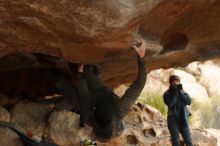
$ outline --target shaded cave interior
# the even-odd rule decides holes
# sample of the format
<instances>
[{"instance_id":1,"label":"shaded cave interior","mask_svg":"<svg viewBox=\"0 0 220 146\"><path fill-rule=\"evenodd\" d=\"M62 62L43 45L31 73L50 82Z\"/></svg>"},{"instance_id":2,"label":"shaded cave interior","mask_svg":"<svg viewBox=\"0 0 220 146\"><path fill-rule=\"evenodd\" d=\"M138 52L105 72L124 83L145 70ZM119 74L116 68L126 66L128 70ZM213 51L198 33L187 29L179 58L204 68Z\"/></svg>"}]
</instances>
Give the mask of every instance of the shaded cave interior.
<instances>
[{"instance_id":1,"label":"shaded cave interior","mask_svg":"<svg viewBox=\"0 0 220 146\"><path fill-rule=\"evenodd\" d=\"M0 83L1 81L0 88L0 105L6 108L6 109L10 109L12 106L20 101L25 101L34 102L40 99L44 99L48 97L52 97L60 94L55 85L53 79L54 71L58 71L63 73L66 76L72 79L73 83L75 78L78 64L72 63L75 67L71 75L69 74L65 74L65 70L69 62L65 61L61 58L53 56L36 53L29 54L27 53L14 53L0 58Z\"/></svg>"},{"instance_id":2,"label":"shaded cave interior","mask_svg":"<svg viewBox=\"0 0 220 146\"><path fill-rule=\"evenodd\" d=\"M46 96L50 96L55 94L59 94L59 93L55 86L53 82L52 74L54 69L62 71L67 70L69 62L61 58L49 55L38 53L28 53L18 52L16 53L12 53L8 55L4 56L0 58L0 93L2 97L0 100L0 105L6 107L10 107L14 104L21 100L29 100L33 101L38 98L45 98ZM163 55L167 53L167 52L184 50L188 44L188 38L185 34L181 33L173 33L171 34L165 35L161 38L160 43L163 47L163 50L157 55ZM71 73L71 78L75 78L74 71L72 75ZM71 63L74 65L77 67L77 63ZM78 71L75 69L75 73Z\"/></svg>"}]
</instances>

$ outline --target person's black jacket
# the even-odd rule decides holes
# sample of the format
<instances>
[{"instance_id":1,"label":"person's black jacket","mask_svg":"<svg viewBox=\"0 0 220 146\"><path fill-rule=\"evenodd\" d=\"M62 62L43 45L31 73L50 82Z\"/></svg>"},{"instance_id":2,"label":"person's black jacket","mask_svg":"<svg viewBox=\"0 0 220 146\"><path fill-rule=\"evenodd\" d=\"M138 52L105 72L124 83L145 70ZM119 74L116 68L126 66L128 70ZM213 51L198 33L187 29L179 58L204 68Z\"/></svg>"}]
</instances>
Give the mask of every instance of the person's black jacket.
<instances>
[{"instance_id":1,"label":"person's black jacket","mask_svg":"<svg viewBox=\"0 0 220 146\"><path fill-rule=\"evenodd\" d=\"M101 137L109 137L113 134L113 129L117 129L120 125L122 119L129 111L132 105L136 100L141 92L146 82L146 64L144 59L137 58L138 65L138 74L136 79L130 86L126 91L124 95L120 98L108 87L103 83L93 71L93 67L88 65L84 65L83 72L80 76L80 78L76 84L76 86L71 85L71 82L64 77L58 78L55 79L55 84L57 84L57 87L65 98L69 100L72 105L79 104L76 106L80 112L81 117L81 121L86 121L87 123L91 123L95 129L101 131L96 131L96 133L100 133Z\"/></svg>"},{"instance_id":2,"label":"person's black jacket","mask_svg":"<svg viewBox=\"0 0 220 146\"><path fill-rule=\"evenodd\" d=\"M177 89L171 90L173 89L170 89L166 91L163 96L165 104L168 106L168 117L173 116L178 120L180 124L184 127L188 125L188 117L189 113L186 106L191 104L191 99L189 95L186 92L182 90L180 91Z\"/></svg>"},{"instance_id":3,"label":"person's black jacket","mask_svg":"<svg viewBox=\"0 0 220 146\"><path fill-rule=\"evenodd\" d=\"M85 69L84 72L85 77L87 81L88 89L89 91L93 90L90 93L91 96L96 96L89 99L91 99L100 100L105 97L109 97L109 98L114 100L112 101L115 107L116 120L121 120L129 111L131 107L135 102L143 89L146 82L147 73L146 72L146 63L143 57L141 60L138 56L137 58L138 66L138 72L136 80L134 81L126 91L122 97L118 97L117 95L113 93L113 91L106 86L101 80L97 79L97 76L94 77L91 72L90 70ZM92 101L94 105L96 101Z\"/></svg>"}]
</instances>

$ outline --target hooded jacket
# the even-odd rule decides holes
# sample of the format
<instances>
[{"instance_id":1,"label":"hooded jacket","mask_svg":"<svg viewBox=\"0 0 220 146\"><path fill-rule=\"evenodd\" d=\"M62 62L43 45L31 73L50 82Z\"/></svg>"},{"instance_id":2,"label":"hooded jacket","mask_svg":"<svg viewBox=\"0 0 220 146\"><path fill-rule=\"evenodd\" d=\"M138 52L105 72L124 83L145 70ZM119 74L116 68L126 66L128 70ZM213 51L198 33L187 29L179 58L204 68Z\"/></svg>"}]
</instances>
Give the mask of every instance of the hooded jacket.
<instances>
[{"instance_id":1,"label":"hooded jacket","mask_svg":"<svg viewBox=\"0 0 220 146\"><path fill-rule=\"evenodd\" d=\"M164 101L165 103L168 107L168 117L170 117L172 116L176 118L180 125L181 126L186 127L188 124L188 119L189 113L186 106L191 104L191 99L190 97L185 91L181 90L181 91L176 88L172 89L171 88L165 92L163 96Z\"/></svg>"}]
</instances>

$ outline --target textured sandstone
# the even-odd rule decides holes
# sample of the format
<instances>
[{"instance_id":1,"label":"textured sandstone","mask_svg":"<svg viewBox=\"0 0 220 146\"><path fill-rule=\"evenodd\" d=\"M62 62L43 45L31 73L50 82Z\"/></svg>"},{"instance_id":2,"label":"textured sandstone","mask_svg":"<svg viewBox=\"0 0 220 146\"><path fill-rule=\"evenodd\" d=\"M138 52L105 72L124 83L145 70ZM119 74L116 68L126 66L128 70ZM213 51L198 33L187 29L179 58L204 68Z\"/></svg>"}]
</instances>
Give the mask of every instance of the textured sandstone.
<instances>
[{"instance_id":1,"label":"textured sandstone","mask_svg":"<svg viewBox=\"0 0 220 146\"><path fill-rule=\"evenodd\" d=\"M11 130L7 128L0 127L0 145L3 146L23 146L23 144L20 140L18 136ZM4 121L9 122L11 117L10 113L7 110L0 106L0 121Z\"/></svg>"},{"instance_id":2,"label":"textured sandstone","mask_svg":"<svg viewBox=\"0 0 220 146\"><path fill-rule=\"evenodd\" d=\"M219 89L220 85L220 81L219 77L220 71L219 64L218 66L219 61L213 62L215 61L207 61L205 62L195 62L191 64L188 65L186 69L191 73L198 77L198 82L206 88L210 97L216 97L220 96L220 92Z\"/></svg>"},{"instance_id":3,"label":"textured sandstone","mask_svg":"<svg viewBox=\"0 0 220 146\"><path fill-rule=\"evenodd\" d=\"M84 128L79 128L79 115L75 113L68 111L60 111L56 112L53 112L50 116L48 123L47 133L45 137L47 141L55 142L56 143L60 145L65 146L79 145L81 139L82 140L87 139L91 139L92 137L92 128L87 126Z\"/></svg>"},{"instance_id":4,"label":"textured sandstone","mask_svg":"<svg viewBox=\"0 0 220 146\"><path fill-rule=\"evenodd\" d=\"M95 139L99 146L117 146L121 145L126 146L131 146L135 145L140 146L171 146L170 140L170 136L167 127L166 120L161 115L158 110L152 107L145 105L138 104L133 106L132 109L124 119L125 125L125 130L119 135L107 141L99 140L94 134L91 127L87 126L84 128L79 128L79 115L66 111L61 111L53 112L49 120L49 124L47 130L47 134L46 141L54 142L63 146L70 146L79 144L80 140L89 139ZM217 142L217 139L204 130L192 130L192 136L194 145L199 146L216 146Z\"/></svg>"},{"instance_id":5,"label":"textured sandstone","mask_svg":"<svg viewBox=\"0 0 220 146\"><path fill-rule=\"evenodd\" d=\"M102 69L101 77L106 82L112 86L116 86L120 84L130 82L135 78L136 72L136 56L135 52L131 50L131 46L137 42L137 38L142 37L149 43L149 50L147 55L148 71L154 70L160 68L166 68L186 65L190 62L197 60L204 60L216 58L220 56L220 28L219 24L220 20L220 1L216 0L133 0L100 0L94 1L74 0L49 0L45 1L33 0L22 0L16 1L0 0L0 58L0 72L7 76L0 75L3 78L7 77L7 82L15 84L14 89L21 86L15 82L21 79L21 83L27 80L26 76L30 76L30 79L36 78L34 72L23 69L30 67L40 67L39 62L32 53L37 53L59 57L66 61L77 63L93 63L99 65ZM49 110L34 109L40 112L38 116L34 112L27 110L24 114L28 114L27 123L32 121L33 129L37 129L37 135L42 136L45 123L44 124L46 114ZM150 124L142 123L143 115L147 116L146 121L151 122L159 118L153 114L144 112L136 115L135 122L137 126L143 128L144 124L147 128L143 130L142 136L150 134L153 140L159 133L155 127L150 127ZM116 138L121 142L132 144L142 143L138 136L131 132L125 139L121 138ZM24 123L19 120L20 110L12 114L12 120L17 122L26 128ZM47 79L47 75L39 73L39 81ZM29 84L25 84L25 89L33 93L29 85L32 83L31 79ZM10 78L16 74L21 72L21 77ZM1 78L2 88L6 87ZM37 124L33 124L36 119L34 118L39 118ZM33 86L38 89L45 86ZM33 71L38 74L38 69ZM28 117L33 114L33 119ZM148 135L143 138L148 140ZM11 91L6 88L5 91ZM113 140L112 143L118 143ZM22 70L14 70L19 68Z\"/></svg>"},{"instance_id":6,"label":"textured sandstone","mask_svg":"<svg viewBox=\"0 0 220 146\"><path fill-rule=\"evenodd\" d=\"M22 126L25 130L32 129L33 133L39 136L43 136L43 140L48 142L52 142L58 144L62 146L68 146L79 145L80 140L91 139L95 139L99 146L120 146L118 145L129 146L133 145L142 146L165 146L171 146L170 140L170 136L168 131L166 121L156 109L152 107L146 105L138 104L133 106L131 110L128 114L124 119L125 125L125 130L120 134L107 141L97 138L93 132L92 127L85 125L87 126L83 128L79 128L79 115L75 113L69 111L63 110L53 112L48 118L50 119L45 119L45 115L40 113L45 110L45 106L41 106L28 103L21 103L22 107L28 111L23 110L22 115L17 105L14 110L18 112L13 112L13 117L15 113L19 116L24 117L22 121L27 121L22 123L17 120L17 123ZM192 130L192 136L194 145L199 146L216 146L217 142L217 138L211 135L214 132L208 132L204 130ZM21 142L14 132L8 129L2 128L4 129L0 129L0 136L4 138L0 140L0 144L6 146L22 146ZM9 121L10 115L5 109L1 108L0 109L1 120ZM26 109L31 105L34 107L32 111Z\"/></svg>"},{"instance_id":7,"label":"textured sandstone","mask_svg":"<svg viewBox=\"0 0 220 146\"><path fill-rule=\"evenodd\" d=\"M25 103L21 102L21 103L16 104L14 108L12 109L11 114L12 114L11 121L18 124L20 126L24 129L29 132L31 132L35 135L39 137L43 137L43 134L46 127L46 122L48 118L49 112L50 114L50 109L48 106L44 105L37 104L31 103Z\"/></svg>"},{"instance_id":8,"label":"textured sandstone","mask_svg":"<svg viewBox=\"0 0 220 146\"><path fill-rule=\"evenodd\" d=\"M130 82L134 79L136 62L136 57L135 52L130 50L130 46L135 43L139 35L148 42L150 50L148 54L148 71L163 67L166 68L183 65L196 60L205 60L218 57L220 53L219 49L220 39L220 29L219 25L220 19L220 2L216 0L193 0L189 1L171 0L100 0L94 1L74 0L65 0L61 1L55 0L40 1L36 0L24 0L16 1L0 0L0 56L4 56L13 53L20 53L24 60L16 58L16 61L20 63L20 68L29 66L36 65L36 61L27 53L39 53L57 56L69 61L79 63L94 63L99 64L102 68L102 78L111 85L115 86L124 82ZM1 61L1 71L15 66L4 66L5 61Z\"/></svg>"}]
</instances>

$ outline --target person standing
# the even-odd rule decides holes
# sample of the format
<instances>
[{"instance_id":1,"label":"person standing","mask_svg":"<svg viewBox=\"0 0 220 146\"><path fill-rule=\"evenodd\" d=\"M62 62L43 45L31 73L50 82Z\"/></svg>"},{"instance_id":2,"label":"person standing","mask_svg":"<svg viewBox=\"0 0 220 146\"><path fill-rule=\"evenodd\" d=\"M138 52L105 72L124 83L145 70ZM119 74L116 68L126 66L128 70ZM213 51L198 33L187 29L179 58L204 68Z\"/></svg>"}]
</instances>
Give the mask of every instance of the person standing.
<instances>
[{"instance_id":1,"label":"person standing","mask_svg":"<svg viewBox=\"0 0 220 146\"><path fill-rule=\"evenodd\" d=\"M191 136L188 122L188 118L190 115L189 111L188 111L186 106L191 104L191 99L189 95L189 94L184 91L181 83L180 82L180 77L176 75L171 75L169 79L169 83L170 85L168 90L164 93L163 98L165 103L168 107L168 117L167 115L168 128L171 135L172 145L173 146L180 146L180 141L179 134L181 133L182 136L185 144L187 145L185 146L193 146Z\"/></svg>"}]
</instances>

